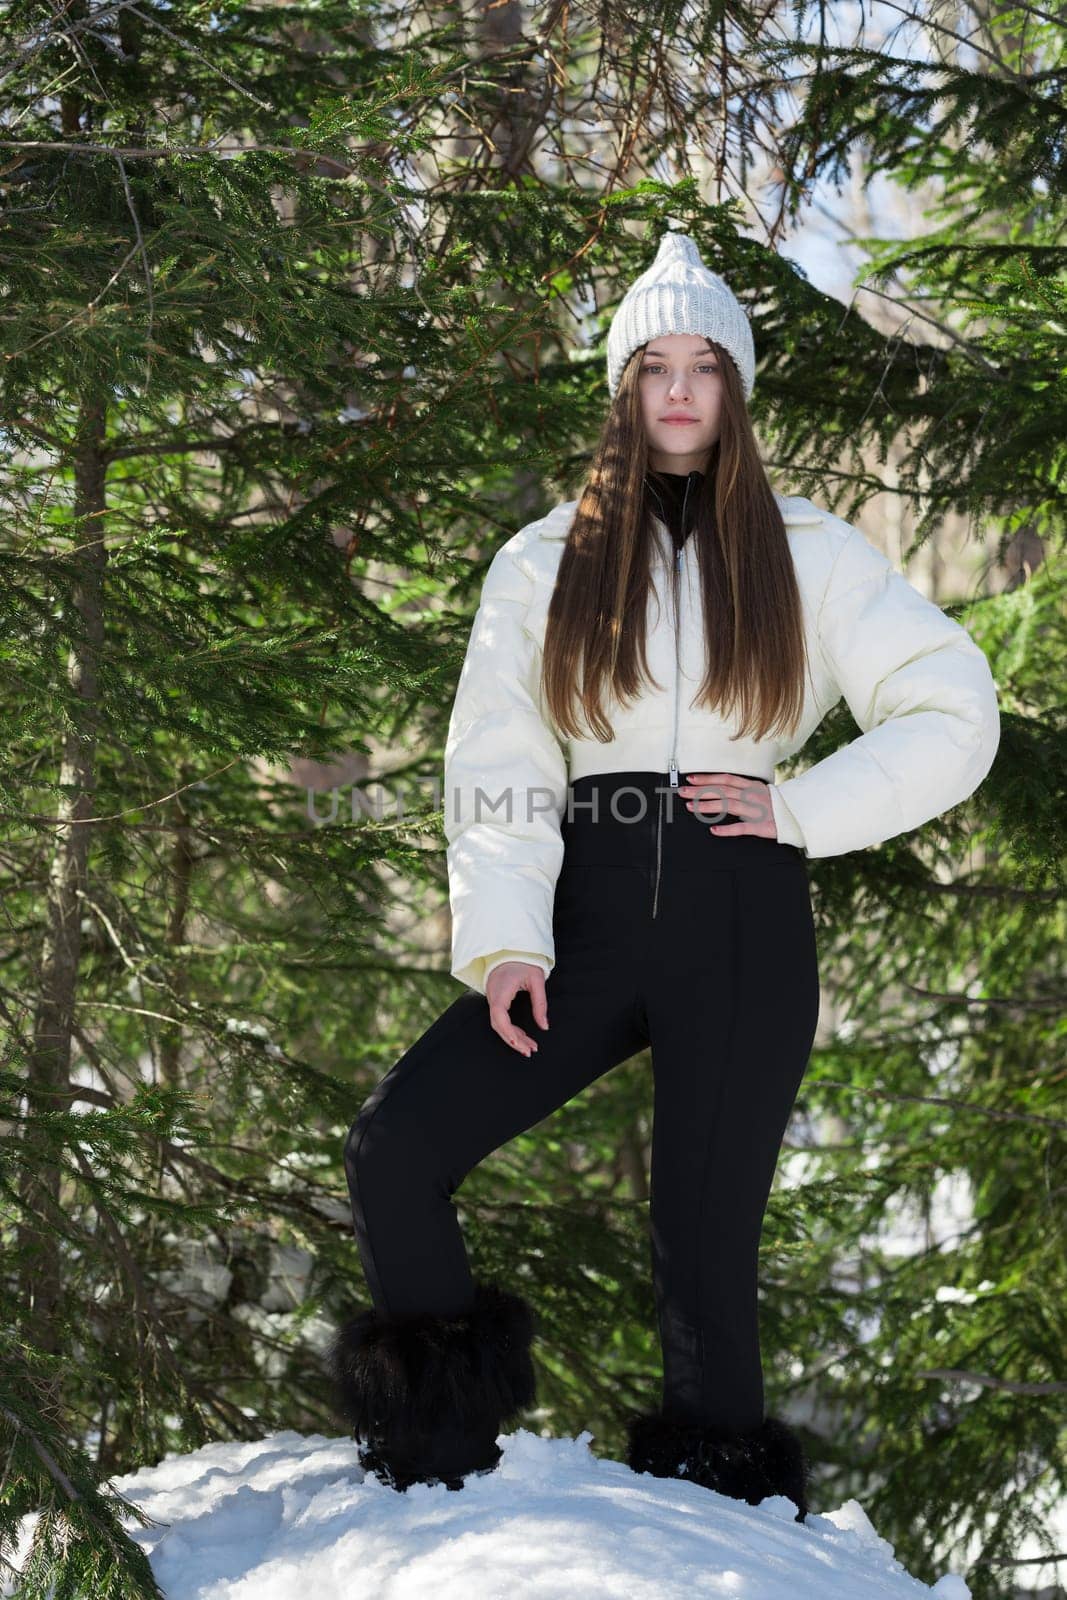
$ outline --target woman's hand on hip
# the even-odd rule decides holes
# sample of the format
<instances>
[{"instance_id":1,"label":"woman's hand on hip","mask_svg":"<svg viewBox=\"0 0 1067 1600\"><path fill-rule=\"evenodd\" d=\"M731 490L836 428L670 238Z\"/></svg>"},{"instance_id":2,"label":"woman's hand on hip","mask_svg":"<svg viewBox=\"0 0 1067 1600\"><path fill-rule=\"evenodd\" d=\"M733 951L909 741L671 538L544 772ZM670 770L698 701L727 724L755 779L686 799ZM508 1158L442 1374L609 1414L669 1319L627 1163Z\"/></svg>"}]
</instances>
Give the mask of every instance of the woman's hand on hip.
<instances>
[{"instance_id":1,"label":"woman's hand on hip","mask_svg":"<svg viewBox=\"0 0 1067 1600\"><path fill-rule=\"evenodd\" d=\"M731 773L698 773L686 774L687 781L679 786L678 792L687 798L688 807L703 818L724 811L745 820L731 823L705 823L711 833L721 836L755 835L777 839L777 830L770 799L768 782Z\"/></svg>"},{"instance_id":2,"label":"woman's hand on hip","mask_svg":"<svg viewBox=\"0 0 1067 1600\"><path fill-rule=\"evenodd\" d=\"M529 991L534 1019L540 1028L548 1028L547 1003L545 989L545 974L540 966L523 961L503 961L491 971L486 982L486 997L489 1003L491 1026L507 1044L527 1057L538 1049L538 1044L510 1019L509 1008L516 994L521 990Z\"/></svg>"}]
</instances>

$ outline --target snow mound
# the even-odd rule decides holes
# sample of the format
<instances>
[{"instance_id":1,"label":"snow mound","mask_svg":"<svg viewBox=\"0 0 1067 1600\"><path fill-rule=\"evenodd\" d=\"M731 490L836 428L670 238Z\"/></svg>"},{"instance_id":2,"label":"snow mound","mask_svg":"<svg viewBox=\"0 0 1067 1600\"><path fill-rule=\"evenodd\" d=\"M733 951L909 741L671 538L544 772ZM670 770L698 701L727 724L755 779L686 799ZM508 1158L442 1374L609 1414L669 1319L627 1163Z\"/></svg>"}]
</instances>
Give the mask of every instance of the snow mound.
<instances>
[{"instance_id":1,"label":"snow mound","mask_svg":"<svg viewBox=\"0 0 1067 1600\"><path fill-rule=\"evenodd\" d=\"M833 1512L796 1523L793 1502L778 1496L753 1507L684 1481L634 1474L625 1464L593 1455L589 1430L574 1438L545 1438L521 1428L499 1437L504 1454L495 1472L467 1478L461 1491L416 1483L402 1495L359 1467L354 1440L282 1431L255 1443L217 1443L111 1481L160 1526L127 1525L132 1538L145 1549L167 1600L353 1600L576 1600L692 1600L693 1595L741 1597L745 1600L903 1600L933 1593L940 1600L971 1600L966 1582L948 1573L931 1589L909 1576L854 1499Z\"/></svg>"}]
</instances>

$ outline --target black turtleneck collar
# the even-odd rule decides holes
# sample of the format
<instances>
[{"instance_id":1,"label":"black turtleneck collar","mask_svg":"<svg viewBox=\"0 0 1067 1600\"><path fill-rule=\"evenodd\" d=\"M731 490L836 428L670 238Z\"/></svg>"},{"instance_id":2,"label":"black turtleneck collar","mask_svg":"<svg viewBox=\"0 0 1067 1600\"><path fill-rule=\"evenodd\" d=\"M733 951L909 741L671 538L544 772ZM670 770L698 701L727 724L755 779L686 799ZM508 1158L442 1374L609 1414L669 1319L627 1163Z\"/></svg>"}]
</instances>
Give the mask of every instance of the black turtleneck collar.
<instances>
[{"instance_id":1,"label":"black turtleneck collar","mask_svg":"<svg viewBox=\"0 0 1067 1600\"><path fill-rule=\"evenodd\" d=\"M696 470L683 474L648 468L645 475L645 485L652 509L666 524L670 532L675 549L679 550L693 527L696 495L704 476L703 472ZM683 506L685 515L683 526Z\"/></svg>"}]
</instances>

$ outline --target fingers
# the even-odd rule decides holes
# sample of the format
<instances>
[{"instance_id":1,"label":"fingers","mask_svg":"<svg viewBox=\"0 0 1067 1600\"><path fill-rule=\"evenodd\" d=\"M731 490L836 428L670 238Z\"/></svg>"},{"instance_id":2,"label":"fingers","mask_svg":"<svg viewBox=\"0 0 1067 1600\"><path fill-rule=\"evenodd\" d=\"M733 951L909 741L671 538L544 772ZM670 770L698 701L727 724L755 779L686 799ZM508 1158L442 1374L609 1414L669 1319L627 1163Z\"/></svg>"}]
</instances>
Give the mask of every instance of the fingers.
<instances>
[{"instance_id":1,"label":"fingers","mask_svg":"<svg viewBox=\"0 0 1067 1600\"><path fill-rule=\"evenodd\" d=\"M524 1031L511 1021L508 1008L522 984L514 977L506 981L502 980L494 987L489 1009L491 1026L510 1047L527 1057L537 1050L537 1044ZM487 986L487 999L490 991Z\"/></svg>"},{"instance_id":2,"label":"fingers","mask_svg":"<svg viewBox=\"0 0 1067 1600\"><path fill-rule=\"evenodd\" d=\"M741 822L708 824L709 831L726 836L754 833L775 838L777 832L766 781L729 773L687 773L687 783L679 786L679 792L687 797L687 808L702 818L717 811L745 819Z\"/></svg>"},{"instance_id":3,"label":"fingers","mask_svg":"<svg viewBox=\"0 0 1067 1600\"><path fill-rule=\"evenodd\" d=\"M765 791L765 785L730 774L700 774L679 788L679 793L687 798L687 808L707 815L719 811L743 817L762 815L760 793Z\"/></svg>"},{"instance_id":4,"label":"fingers","mask_svg":"<svg viewBox=\"0 0 1067 1600\"><path fill-rule=\"evenodd\" d=\"M538 1051L538 1042L527 1035L510 1017L509 1008L516 994L524 989L530 992L533 1015L538 1026L548 1029L548 1021L544 974L539 966L521 962L504 962L491 972L486 988L491 1026L510 1047L527 1057Z\"/></svg>"},{"instance_id":5,"label":"fingers","mask_svg":"<svg viewBox=\"0 0 1067 1600\"><path fill-rule=\"evenodd\" d=\"M536 1024L543 1029L547 1029L549 1025L547 1003L545 988L545 976L540 968L532 968L527 986L531 997L531 1007Z\"/></svg>"},{"instance_id":6,"label":"fingers","mask_svg":"<svg viewBox=\"0 0 1067 1600\"><path fill-rule=\"evenodd\" d=\"M764 781L729 773L698 773L687 776L687 781L679 787L679 793L686 795L708 794L721 795L733 798L744 797L747 793L751 799L760 791L766 788Z\"/></svg>"},{"instance_id":7,"label":"fingers","mask_svg":"<svg viewBox=\"0 0 1067 1600\"><path fill-rule=\"evenodd\" d=\"M538 1050L537 1042L533 1040L520 1028L511 1022L506 1006L498 1005L490 1007L490 1017L491 1025L505 1043L527 1058Z\"/></svg>"},{"instance_id":8,"label":"fingers","mask_svg":"<svg viewBox=\"0 0 1067 1600\"><path fill-rule=\"evenodd\" d=\"M768 822L772 815L769 800L753 793L740 797L727 794L696 797L687 803L687 809L694 810L706 817L713 816L718 813L756 823ZM714 826L733 826L724 820Z\"/></svg>"}]
</instances>

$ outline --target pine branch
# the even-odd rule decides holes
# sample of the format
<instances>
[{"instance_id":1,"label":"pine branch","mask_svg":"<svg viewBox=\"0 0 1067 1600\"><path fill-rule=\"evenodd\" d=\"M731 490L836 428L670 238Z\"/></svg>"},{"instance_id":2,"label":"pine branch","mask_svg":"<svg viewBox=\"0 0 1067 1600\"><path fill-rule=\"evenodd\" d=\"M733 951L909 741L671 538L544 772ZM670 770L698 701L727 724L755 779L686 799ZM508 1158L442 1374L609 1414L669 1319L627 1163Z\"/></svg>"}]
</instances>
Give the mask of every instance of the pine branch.
<instances>
[{"instance_id":1,"label":"pine branch","mask_svg":"<svg viewBox=\"0 0 1067 1600\"><path fill-rule=\"evenodd\" d=\"M918 1378L970 1382L978 1386L1021 1395L1042 1396L1067 1392L1067 1382L1039 1382L1011 1380L958 1369L939 1369L919 1370L914 1374Z\"/></svg>"}]
</instances>

